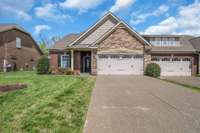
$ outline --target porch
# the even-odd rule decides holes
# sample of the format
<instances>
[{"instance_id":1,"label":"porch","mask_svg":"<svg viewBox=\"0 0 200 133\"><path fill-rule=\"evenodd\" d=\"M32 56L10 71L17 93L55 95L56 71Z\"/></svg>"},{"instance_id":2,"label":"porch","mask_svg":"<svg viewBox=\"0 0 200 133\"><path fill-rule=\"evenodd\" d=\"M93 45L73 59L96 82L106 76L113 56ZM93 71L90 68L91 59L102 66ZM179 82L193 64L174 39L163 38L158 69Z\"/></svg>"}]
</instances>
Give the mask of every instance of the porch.
<instances>
[{"instance_id":1,"label":"porch","mask_svg":"<svg viewBox=\"0 0 200 133\"><path fill-rule=\"evenodd\" d=\"M92 59L93 61L92 57L96 57L91 55L93 55L93 51L91 50L68 50L66 51L55 51L50 53L50 63L51 67L57 68L61 68L70 69L74 71L77 71L81 73L87 73L92 74L93 72L92 70L93 66Z\"/></svg>"}]
</instances>

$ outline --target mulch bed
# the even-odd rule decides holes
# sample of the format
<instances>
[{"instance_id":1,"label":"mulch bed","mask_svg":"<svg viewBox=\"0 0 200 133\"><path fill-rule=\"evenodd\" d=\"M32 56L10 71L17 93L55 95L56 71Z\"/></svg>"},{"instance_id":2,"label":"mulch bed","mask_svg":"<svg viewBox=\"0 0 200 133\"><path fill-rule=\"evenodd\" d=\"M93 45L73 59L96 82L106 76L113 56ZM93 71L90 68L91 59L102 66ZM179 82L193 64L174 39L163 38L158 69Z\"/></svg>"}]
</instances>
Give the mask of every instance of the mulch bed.
<instances>
[{"instance_id":1,"label":"mulch bed","mask_svg":"<svg viewBox=\"0 0 200 133\"><path fill-rule=\"evenodd\" d=\"M11 91L21 89L27 88L27 85L25 84L13 84L11 85L0 85L0 91L3 92Z\"/></svg>"}]
</instances>

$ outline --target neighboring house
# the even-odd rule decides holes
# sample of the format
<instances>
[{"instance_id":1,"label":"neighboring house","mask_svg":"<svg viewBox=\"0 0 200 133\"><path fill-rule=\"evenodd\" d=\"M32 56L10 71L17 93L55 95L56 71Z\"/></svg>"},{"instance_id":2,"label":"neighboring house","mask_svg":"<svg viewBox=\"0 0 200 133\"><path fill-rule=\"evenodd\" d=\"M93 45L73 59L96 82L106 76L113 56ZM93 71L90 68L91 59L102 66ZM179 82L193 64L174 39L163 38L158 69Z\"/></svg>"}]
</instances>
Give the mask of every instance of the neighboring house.
<instances>
[{"instance_id":1,"label":"neighboring house","mask_svg":"<svg viewBox=\"0 0 200 133\"><path fill-rule=\"evenodd\" d=\"M73 70L77 70L83 73L100 74L106 74L104 75L112 74L116 75L117 74L128 75L135 74L140 75L144 74L145 68L148 63L154 62L159 64L162 70L161 74L162 76L173 75L179 75L186 76L193 75L197 74L198 60L198 55L197 51L190 42L191 36L169 35L141 35L134 30L129 26L121 20L109 12L104 16L95 24L83 33L79 34L71 34L66 36L62 39L54 44L50 49L50 61L51 67L55 67L70 68Z\"/></svg>"},{"instance_id":2,"label":"neighboring house","mask_svg":"<svg viewBox=\"0 0 200 133\"><path fill-rule=\"evenodd\" d=\"M19 70L19 69L23 70L27 70L34 69L36 65L37 60L39 59L42 54L42 52L35 41L34 40L28 32L27 32L22 28L16 25L14 25L0 24L0 70L2 70L13 69L14 67Z\"/></svg>"}]
</instances>

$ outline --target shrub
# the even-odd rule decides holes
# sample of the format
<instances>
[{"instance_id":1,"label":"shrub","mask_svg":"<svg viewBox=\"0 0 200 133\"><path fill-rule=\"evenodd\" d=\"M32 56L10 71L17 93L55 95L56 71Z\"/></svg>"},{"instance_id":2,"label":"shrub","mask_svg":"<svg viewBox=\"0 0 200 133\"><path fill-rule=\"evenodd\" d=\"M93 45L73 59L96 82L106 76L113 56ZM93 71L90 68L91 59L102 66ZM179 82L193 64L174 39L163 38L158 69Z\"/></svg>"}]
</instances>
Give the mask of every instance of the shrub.
<instances>
[{"instance_id":1,"label":"shrub","mask_svg":"<svg viewBox=\"0 0 200 133\"><path fill-rule=\"evenodd\" d=\"M160 75L161 70L159 65L155 63L150 63L152 64L148 64L145 71L145 75L153 77L159 77Z\"/></svg>"},{"instance_id":2,"label":"shrub","mask_svg":"<svg viewBox=\"0 0 200 133\"><path fill-rule=\"evenodd\" d=\"M62 75L78 75L81 73L79 72L80 73L76 72L78 71L72 70L69 68L50 68L49 72L50 70L51 72L51 74Z\"/></svg>"},{"instance_id":3,"label":"shrub","mask_svg":"<svg viewBox=\"0 0 200 133\"><path fill-rule=\"evenodd\" d=\"M38 61L36 68L38 74L48 74L49 72L49 60L46 56L42 56Z\"/></svg>"}]
</instances>

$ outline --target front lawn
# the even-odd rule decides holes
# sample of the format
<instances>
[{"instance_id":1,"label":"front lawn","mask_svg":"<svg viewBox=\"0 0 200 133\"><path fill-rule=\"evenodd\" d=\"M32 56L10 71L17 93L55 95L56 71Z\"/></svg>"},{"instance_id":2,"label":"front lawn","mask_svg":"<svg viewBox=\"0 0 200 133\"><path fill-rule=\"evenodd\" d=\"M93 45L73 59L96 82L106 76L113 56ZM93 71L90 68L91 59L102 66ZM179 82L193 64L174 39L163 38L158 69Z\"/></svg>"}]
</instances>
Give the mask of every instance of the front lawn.
<instances>
[{"instance_id":1,"label":"front lawn","mask_svg":"<svg viewBox=\"0 0 200 133\"><path fill-rule=\"evenodd\" d=\"M9 133L13 132L17 133L30 132L32 133L37 132L44 132L49 133L53 132L64 133L62 132L71 133L78 133L82 132L83 127L85 120L87 111L92 89L95 82L95 78L90 76L85 77L65 76L39 75L38 75L33 72L15 72L11 73L5 73L7 74L0 73L0 84L7 84L20 83L27 84L29 87L21 90L6 92L0 92L0 132L5 133Z\"/></svg>"}]
</instances>

